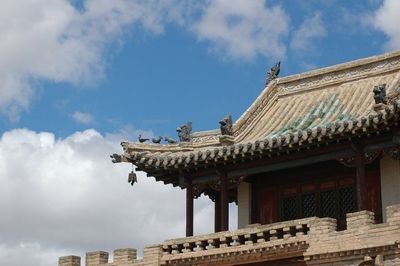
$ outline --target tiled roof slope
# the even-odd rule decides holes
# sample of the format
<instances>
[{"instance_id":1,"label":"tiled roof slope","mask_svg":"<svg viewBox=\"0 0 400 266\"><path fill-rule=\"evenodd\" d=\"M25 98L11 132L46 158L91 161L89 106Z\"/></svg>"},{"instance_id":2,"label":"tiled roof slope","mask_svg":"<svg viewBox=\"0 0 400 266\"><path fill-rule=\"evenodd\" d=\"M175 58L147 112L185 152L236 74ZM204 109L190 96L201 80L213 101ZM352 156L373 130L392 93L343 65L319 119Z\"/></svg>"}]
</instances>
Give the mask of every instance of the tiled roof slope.
<instances>
[{"instance_id":1,"label":"tiled roof slope","mask_svg":"<svg viewBox=\"0 0 400 266\"><path fill-rule=\"evenodd\" d=\"M222 145L219 141L220 130L193 133L193 142L173 145L122 143L124 149L123 160L131 162L148 173L165 170L204 164L211 161L216 163L240 156L251 156L255 153L267 151L273 153L275 149L292 148L299 145L329 138L373 130L398 121L397 97L400 92L400 51L316 70L300 74L277 79L270 83L252 105L233 125L234 137L234 145ZM381 84L387 84L389 103L377 112L374 108L373 87Z\"/></svg>"}]
</instances>

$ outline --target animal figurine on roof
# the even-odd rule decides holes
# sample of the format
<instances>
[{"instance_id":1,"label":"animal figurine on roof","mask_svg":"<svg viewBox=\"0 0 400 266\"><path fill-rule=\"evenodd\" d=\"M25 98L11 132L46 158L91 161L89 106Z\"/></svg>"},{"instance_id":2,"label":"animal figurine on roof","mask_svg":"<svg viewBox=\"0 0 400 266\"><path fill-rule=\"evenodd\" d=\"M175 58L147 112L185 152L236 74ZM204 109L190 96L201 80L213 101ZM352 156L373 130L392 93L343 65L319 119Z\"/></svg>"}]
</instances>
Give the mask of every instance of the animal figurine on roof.
<instances>
[{"instance_id":1,"label":"animal figurine on roof","mask_svg":"<svg viewBox=\"0 0 400 266\"><path fill-rule=\"evenodd\" d=\"M373 90L374 96L375 104L387 104L386 89L386 84L380 84L382 85L375 86Z\"/></svg>"},{"instance_id":2,"label":"animal figurine on roof","mask_svg":"<svg viewBox=\"0 0 400 266\"><path fill-rule=\"evenodd\" d=\"M178 136L181 142L190 142L191 140L192 122L189 122L177 128L176 131L178 132Z\"/></svg>"},{"instance_id":3,"label":"animal figurine on roof","mask_svg":"<svg viewBox=\"0 0 400 266\"><path fill-rule=\"evenodd\" d=\"M157 136L159 137L152 138L152 142L156 144L159 144L161 142L162 138L161 136Z\"/></svg>"},{"instance_id":4,"label":"animal figurine on roof","mask_svg":"<svg viewBox=\"0 0 400 266\"><path fill-rule=\"evenodd\" d=\"M111 158L113 163L118 163L122 162L122 156L118 154L117 154L113 153L115 154L110 155L110 159Z\"/></svg>"},{"instance_id":5,"label":"animal figurine on roof","mask_svg":"<svg viewBox=\"0 0 400 266\"><path fill-rule=\"evenodd\" d=\"M267 77L265 85L266 87L270 82L278 77L280 72L280 61L274 65L267 73Z\"/></svg>"},{"instance_id":6,"label":"animal figurine on roof","mask_svg":"<svg viewBox=\"0 0 400 266\"><path fill-rule=\"evenodd\" d=\"M142 138L142 137L139 133L138 139L140 143L143 143L149 140L148 138Z\"/></svg>"},{"instance_id":7,"label":"animal figurine on roof","mask_svg":"<svg viewBox=\"0 0 400 266\"><path fill-rule=\"evenodd\" d=\"M221 133L223 135L227 135L231 136L233 135L233 131L232 127L233 123L232 124L232 119L231 115L227 115L220 121L219 121Z\"/></svg>"},{"instance_id":8,"label":"animal figurine on roof","mask_svg":"<svg viewBox=\"0 0 400 266\"><path fill-rule=\"evenodd\" d=\"M176 140L173 139L167 136L165 136L164 139L168 144L176 144Z\"/></svg>"}]
</instances>

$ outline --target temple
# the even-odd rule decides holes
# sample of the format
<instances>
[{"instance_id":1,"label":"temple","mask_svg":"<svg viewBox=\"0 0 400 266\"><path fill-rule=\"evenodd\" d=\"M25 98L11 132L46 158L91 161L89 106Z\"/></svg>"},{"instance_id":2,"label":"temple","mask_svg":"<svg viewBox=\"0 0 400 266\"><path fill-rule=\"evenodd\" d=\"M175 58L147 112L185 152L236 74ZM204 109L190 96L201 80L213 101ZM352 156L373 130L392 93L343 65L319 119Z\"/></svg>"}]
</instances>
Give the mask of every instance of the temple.
<instances>
[{"instance_id":1,"label":"temple","mask_svg":"<svg viewBox=\"0 0 400 266\"><path fill-rule=\"evenodd\" d=\"M193 132L190 121L177 129L180 142L170 141L164 144L143 142L139 143L122 142L123 153L112 155L113 161L130 163L157 180L186 190L186 238L167 240L161 244L146 248L142 259L137 259L135 249L116 250L113 262L108 262L108 252L87 253L86 265L255 265L400 265L400 51L385 54L286 77L279 77L280 62L269 71L266 86L262 93L235 123L229 115L216 122L216 130ZM215 207L214 224L215 233L193 237L193 200L203 194L207 196ZM229 231L229 202L235 202L238 207L238 229ZM77 257L60 257L59 266L81 265Z\"/></svg>"}]
</instances>

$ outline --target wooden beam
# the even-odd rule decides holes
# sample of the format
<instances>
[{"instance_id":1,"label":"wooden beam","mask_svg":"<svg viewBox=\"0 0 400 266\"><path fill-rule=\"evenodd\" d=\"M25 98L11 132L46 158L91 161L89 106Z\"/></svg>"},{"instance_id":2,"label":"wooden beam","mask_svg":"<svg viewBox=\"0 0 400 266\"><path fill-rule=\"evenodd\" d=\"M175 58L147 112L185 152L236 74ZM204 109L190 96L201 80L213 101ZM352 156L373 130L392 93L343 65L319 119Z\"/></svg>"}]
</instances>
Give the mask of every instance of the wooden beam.
<instances>
[{"instance_id":1,"label":"wooden beam","mask_svg":"<svg viewBox=\"0 0 400 266\"><path fill-rule=\"evenodd\" d=\"M355 155L356 177L356 189L357 205L357 209L358 211L365 210L366 207L365 202L366 189L365 178L365 170L364 149L363 144L360 142L356 142L355 144L354 142Z\"/></svg>"},{"instance_id":2,"label":"wooden beam","mask_svg":"<svg viewBox=\"0 0 400 266\"><path fill-rule=\"evenodd\" d=\"M252 161L248 161L241 163L229 163L223 167L230 178L231 177L240 176L246 174L254 174L301 166L335 159L339 157L354 156L355 152L352 150L350 141L321 148L314 148L310 150L305 150L288 155L274 156L270 158L256 159ZM393 142L392 133L384 135L376 136L365 140L364 147L364 151L368 152L397 146ZM193 179L193 184L202 183L206 183L214 180L218 180L219 176L215 172L215 167L211 167L205 170L200 164L198 169L191 169L190 175ZM179 169L177 169L167 174L164 170L154 171L149 171L149 175L160 176L162 180L166 180L167 183L171 183L175 186L179 185L182 189L185 185L179 184Z\"/></svg>"},{"instance_id":3,"label":"wooden beam","mask_svg":"<svg viewBox=\"0 0 400 266\"><path fill-rule=\"evenodd\" d=\"M193 236L193 187L191 178L187 178L186 181L187 181L186 194L186 237Z\"/></svg>"},{"instance_id":4,"label":"wooden beam","mask_svg":"<svg viewBox=\"0 0 400 266\"><path fill-rule=\"evenodd\" d=\"M274 157L267 160L253 161L255 162L240 164L235 164L234 167L224 166L229 178L230 177L234 177L268 172L301 166L308 165L331 160L342 157L352 156L356 155L350 144L346 144L340 149L335 149L335 147L330 147L331 149L304 151L287 156ZM196 183L206 183L212 180L215 180L219 178L214 169L209 170L192 174L196 177ZM364 146L364 151L367 152L393 147L395 146L391 140L379 143L371 143ZM239 165L239 167L235 165Z\"/></svg>"}]
</instances>

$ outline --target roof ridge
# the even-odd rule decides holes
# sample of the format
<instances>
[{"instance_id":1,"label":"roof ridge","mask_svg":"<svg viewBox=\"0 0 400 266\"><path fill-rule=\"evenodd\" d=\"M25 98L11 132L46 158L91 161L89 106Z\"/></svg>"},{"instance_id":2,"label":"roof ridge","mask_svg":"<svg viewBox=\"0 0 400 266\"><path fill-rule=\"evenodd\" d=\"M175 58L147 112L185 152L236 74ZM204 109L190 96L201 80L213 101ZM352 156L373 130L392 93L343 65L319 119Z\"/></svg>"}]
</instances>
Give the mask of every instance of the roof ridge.
<instances>
[{"instance_id":1,"label":"roof ridge","mask_svg":"<svg viewBox=\"0 0 400 266\"><path fill-rule=\"evenodd\" d=\"M283 77L278 79L278 83L281 84L312 77L323 75L330 73L335 72L346 70L353 68L370 64L383 61L397 57L400 57L400 50L397 51L389 52L364 58L358 59L337 64L304 72Z\"/></svg>"},{"instance_id":2,"label":"roof ridge","mask_svg":"<svg viewBox=\"0 0 400 266\"><path fill-rule=\"evenodd\" d=\"M277 78L267 86L250 106L239 118L233 125L234 131L234 136L241 140L240 136L247 128L269 104L272 100L278 100L282 97L295 94L304 93L313 90L321 89L338 84L372 77L396 70L400 70L400 51L396 51L376 56L360 59L299 74L286 77Z\"/></svg>"}]
</instances>

